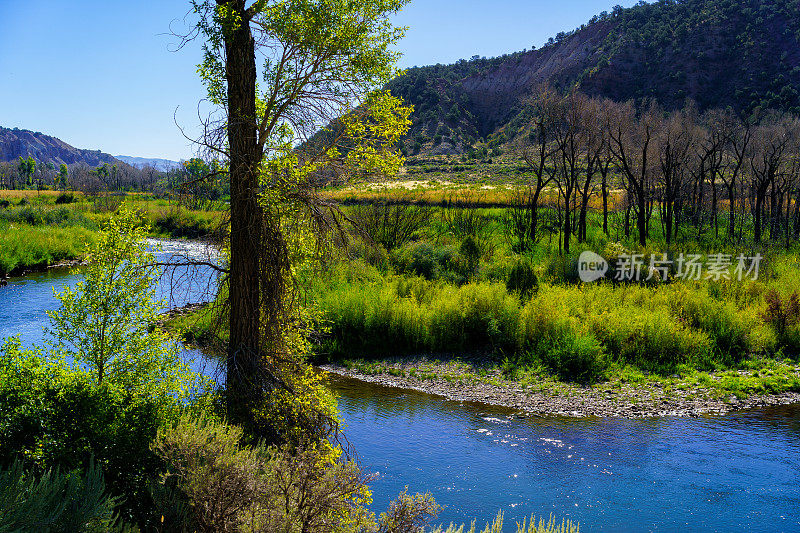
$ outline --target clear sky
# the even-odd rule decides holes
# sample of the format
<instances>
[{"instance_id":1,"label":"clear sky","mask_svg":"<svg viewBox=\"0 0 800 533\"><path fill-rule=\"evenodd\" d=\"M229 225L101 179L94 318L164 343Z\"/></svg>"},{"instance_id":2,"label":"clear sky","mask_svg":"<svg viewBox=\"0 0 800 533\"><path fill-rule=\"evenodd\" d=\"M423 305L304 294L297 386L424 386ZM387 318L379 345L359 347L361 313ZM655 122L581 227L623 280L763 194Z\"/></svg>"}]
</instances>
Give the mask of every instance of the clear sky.
<instances>
[{"instance_id":1,"label":"clear sky","mask_svg":"<svg viewBox=\"0 0 800 533\"><path fill-rule=\"evenodd\" d=\"M99 149L110 154L179 159L190 157L194 151L177 126L181 125L191 136L198 131L198 104L205 94L195 70L201 58L200 43L194 43L179 51L175 51L177 40L169 30L183 31L191 24L189 0L26 0L0 0L0 126L28 129L55 136L79 148ZM541 45L560 31L570 31L603 10L611 11L613 5L633 6L635 0L413 0L396 19L398 24L410 27L406 38L397 45L404 54L402 66L448 63L475 55L490 57Z\"/></svg>"}]
</instances>

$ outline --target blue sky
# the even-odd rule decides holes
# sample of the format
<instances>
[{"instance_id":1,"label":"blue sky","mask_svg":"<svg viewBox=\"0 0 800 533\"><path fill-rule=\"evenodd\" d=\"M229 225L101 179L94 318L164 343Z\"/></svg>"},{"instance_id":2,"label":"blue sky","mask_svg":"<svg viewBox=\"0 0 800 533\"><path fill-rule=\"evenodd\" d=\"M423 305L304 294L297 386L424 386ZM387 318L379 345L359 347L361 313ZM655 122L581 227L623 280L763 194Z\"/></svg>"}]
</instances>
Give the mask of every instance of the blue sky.
<instances>
[{"instance_id":1,"label":"blue sky","mask_svg":"<svg viewBox=\"0 0 800 533\"><path fill-rule=\"evenodd\" d=\"M176 38L169 34L171 27L179 31L188 28L189 0L134 0L109 2L97 0L0 0L0 125L42 131L81 148L98 149L113 154L180 159L192 156L192 144L185 140L176 122L191 135L198 131L198 103L205 95L195 71L201 55L199 42L175 52ZM397 18L397 23L410 27L406 37L397 47L405 54L401 66L447 63L475 55L494 56L540 45L560 31L569 31L617 3L630 7L634 0L496 0L492 2L472 0L415 0Z\"/></svg>"}]
</instances>

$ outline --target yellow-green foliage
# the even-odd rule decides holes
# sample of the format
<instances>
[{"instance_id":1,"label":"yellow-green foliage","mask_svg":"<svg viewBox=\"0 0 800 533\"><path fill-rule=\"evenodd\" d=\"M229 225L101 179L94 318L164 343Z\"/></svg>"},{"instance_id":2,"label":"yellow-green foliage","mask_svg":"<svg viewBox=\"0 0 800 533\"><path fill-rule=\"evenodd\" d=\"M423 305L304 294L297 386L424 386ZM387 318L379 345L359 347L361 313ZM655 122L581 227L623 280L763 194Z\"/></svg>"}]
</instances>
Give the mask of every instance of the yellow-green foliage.
<instances>
[{"instance_id":1,"label":"yellow-green foliage","mask_svg":"<svg viewBox=\"0 0 800 533\"><path fill-rule=\"evenodd\" d=\"M157 320L158 310L163 303L155 299L157 277L159 270L145 240L147 228L140 225L138 216L132 211L125 210L102 226L97 244L85 247L89 263L85 273L85 279L56 293L61 307L47 313L51 324L52 344L56 352L86 366L99 385L105 380L111 380L132 391L152 390L155 395L183 394L184 384L191 374L187 367L178 364L178 347L174 337L153 326ZM174 372L180 365L183 371Z\"/></svg>"},{"instance_id":2,"label":"yellow-green foliage","mask_svg":"<svg viewBox=\"0 0 800 533\"><path fill-rule=\"evenodd\" d=\"M529 520L525 520L521 523L517 523L516 533L579 533L579 525L569 520L563 520L559 523L554 516L551 515L548 520L541 519L537 520L535 516L531 516ZM480 533L503 533L504 516L501 511L491 524L487 524L485 528ZM477 533L474 520L470 527L466 530L464 525L458 526L451 525L445 530L438 528L431 533Z\"/></svg>"},{"instance_id":3,"label":"yellow-green foliage","mask_svg":"<svg viewBox=\"0 0 800 533\"><path fill-rule=\"evenodd\" d=\"M336 533L373 531L374 519L365 507L372 501L365 479L354 463L339 460L339 451L320 447L290 450L241 445L243 430L206 418L184 417L173 426L160 429L151 449L169 465L165 481L175 481L191 507L192 530L214 532L234 532ZM171 529L190 524L168 524Z\"/></svg>"},{"instance_id":4,"label":"yellow-green foliage","mask_svg":"<svg viewBox=\"0 0 800 533\"><path fill-rule=\"evenodd\" d=\"M539 360L564 377L586 380L600 377L611 360L648 370L670 372L680 365L708 368L734 365L754 354L773 354L781 345L796 350L796 325L790 325L779 344L774 328L765 319L764 285L758 282L707 284L684 282L655 285L573 284L541 284L535 295L523 297L509 292L505 284L485 280L458 286L439 280L382 273L360 261L333 267L315 282L314 295L332 335L324 348L336 355L355 351L363 354L394 355L429 352L459 353L495 350L531 362ZM797 274L784 268L768 284L791 288Z\"/></svg>"},{"instance_id":5,"label":"yellow-green foliage","mask_svg":"<svg viewBox=\"0 0 800 533\"><path fill-rule=\"evenodd\" d=\"M344 277L331 289L320 293L318 303L325 319L331 322L334 337L345 349L357 338L361 349L378 350L387 345L407 350L459 350L494 344L510 345L514 339L505 335L514 331L519 314L518 300L508 293L504 285L497 283L471 284L459 287L416 277L411 278L399 277L393 278L384 283L348 283Z\"/></svg>"}]
</instances>

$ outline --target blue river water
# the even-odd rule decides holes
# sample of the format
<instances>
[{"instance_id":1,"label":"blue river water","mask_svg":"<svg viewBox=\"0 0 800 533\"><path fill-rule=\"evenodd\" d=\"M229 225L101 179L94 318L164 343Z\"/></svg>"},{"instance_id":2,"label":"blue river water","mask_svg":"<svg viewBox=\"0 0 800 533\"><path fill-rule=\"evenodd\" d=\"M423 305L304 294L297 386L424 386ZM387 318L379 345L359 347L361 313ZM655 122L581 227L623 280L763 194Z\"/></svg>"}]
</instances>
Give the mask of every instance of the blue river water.
<instances>
[{"instance_id":1,"label":"blue river water","mask_svg":"<svg viewBox=\"0 0 800 533\"><path fill-rule=\"evenodd\" d=\"M372 485L376 513L386 509L390 500L407 486L410 493L430 491L445 508L436 522L468 523L476 518L480 527L500 511L505 512L506 531L515 531L514 523L532 515L573 519L581 524L581 531L709 531L800 532L800 405L693 419L657 418L640 420L543 417L519 418L513 411L479 404L451 402L433 396L330 376L330 386L338 395L345 436L363 468L376 476ZM11 280L8 286L0 288L0 339L17 334L26 346L42 343L47 310L57 307L52 288L77 283L81 274L67 270L54 270ZM157 293L172 306L209 300L209 270L161 282ZM161 260L177 253L200 254L191 245L167 242Z\"/></svg>"},{"instance_id":2,"label":"blue river water","mask_svg":"<svg viewBox=\"0 0 800 533\"><path fill-rule=\"evenodd\" d=\"M703 418L601 419L573 419L554 417L515 418L513 411L477 404L452 402L421 393L378 386L332 376L331 385L340 394L339 405L345 428L344 432L365 470L378 476L372 483L376 509L385 509L390 499L408 485L410 493L430 491L446 508L438 520L445 522L467 523L477 517L479 527L501 510L505 514L506 530L514 531L514 523L532 515L568 518L581 523L581 531L800 531L800 405Z\"/></svg>"},{"instance_id":3,"label":"blue river water","mask_svg":"<svg viewBox=\"0 0 800 533\"><path fill-rule=\"evenodd\" d=\"M42 272L36 272L8 280L8 285L0 288L0 339L12 336L19 336L24 346L40 345L44 339L43 328L48 324L46 312L59 306L53 290L62 291L64 286L72 287L83 278L79 268L55 268ZM178 307L191 303L198 303L212 300L215 276L214 271L206 267L169 269L159 281L156 292L156 298L163 301L167 308ZM214 258L213 250L199 243L176 241L158 241L162 250L156 254L156 260L162 263L181 261L185 258L204 259Z\"/></svg>"}]
</instances>

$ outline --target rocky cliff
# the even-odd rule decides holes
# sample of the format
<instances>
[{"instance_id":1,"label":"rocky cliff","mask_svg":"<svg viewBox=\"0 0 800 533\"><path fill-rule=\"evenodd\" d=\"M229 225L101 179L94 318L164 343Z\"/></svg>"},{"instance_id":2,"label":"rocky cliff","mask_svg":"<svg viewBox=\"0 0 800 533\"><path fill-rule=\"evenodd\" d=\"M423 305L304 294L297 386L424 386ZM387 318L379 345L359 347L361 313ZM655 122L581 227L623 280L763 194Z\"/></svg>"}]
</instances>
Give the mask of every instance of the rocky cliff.
<instances>
[{"instance_id":1,"label":"rocky cliff","mask_svg":"<svg viewBox=\"0 0 800 533\"><path fill-rule=\"evenodd\" d=\"M104 163L115 164L120 163L114 157L103 152L76 148L57 138L40 133L27 130L11 129L0 127L0 162L14 161L21 157L26 158L31 156L38 162L50 162L57 166L63 163L69 165L83 163L92 166L98 166Z\"/></svg>"}]
</instances>

